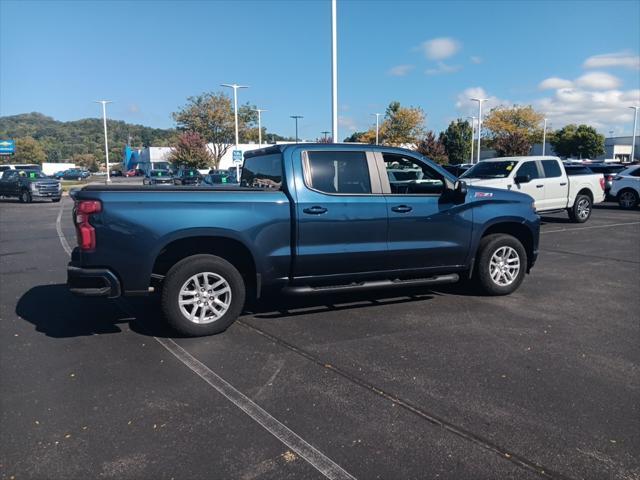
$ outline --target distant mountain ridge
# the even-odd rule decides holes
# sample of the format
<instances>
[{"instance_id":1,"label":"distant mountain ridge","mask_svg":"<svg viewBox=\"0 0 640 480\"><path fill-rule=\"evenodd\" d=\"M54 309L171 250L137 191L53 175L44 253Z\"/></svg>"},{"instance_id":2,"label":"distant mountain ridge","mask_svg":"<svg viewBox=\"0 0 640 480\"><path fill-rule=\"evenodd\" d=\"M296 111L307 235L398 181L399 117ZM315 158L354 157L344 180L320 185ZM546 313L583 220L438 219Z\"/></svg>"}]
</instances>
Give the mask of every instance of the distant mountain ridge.
<instances>
[{"instance_id":1,"label":"distant mountain ridge","mask_svg":"<svg viewBox=\"0 0 640 480\"><path fill-rule=\"evenodd\" d=\"M16 139L26 137L32 137L42 146L45 151L48 161L56 162L69 159L74 155L93 154L99 162L104 160L104 142L103 121L99 118L91 118L62 122L38 112L0 117L0 139ZM173 129L162 129L127 123L123 121L113 120L107 120L110 156L120 159L125 145L131 138L131 146L169 146L178 133Z\"/></svg>"}]
</instances>

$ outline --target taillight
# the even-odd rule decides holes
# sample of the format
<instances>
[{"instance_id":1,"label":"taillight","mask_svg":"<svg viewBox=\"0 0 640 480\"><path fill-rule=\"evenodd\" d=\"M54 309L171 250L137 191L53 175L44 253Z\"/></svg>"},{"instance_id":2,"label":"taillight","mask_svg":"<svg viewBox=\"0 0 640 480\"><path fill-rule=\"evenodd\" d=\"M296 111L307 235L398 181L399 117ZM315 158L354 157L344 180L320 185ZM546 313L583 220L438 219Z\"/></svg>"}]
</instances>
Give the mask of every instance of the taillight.
<instances>
[{"instance_id":1,"label":"taillight","mask_svg":"<svg viewBox=\"0 0 640 480\"><path fill-rule=\"evenodd\" d=\"M95 229L89 222L91 215L102 211L102 206L100 201L92 200L82 200L75 203L75 220L78 246L79 246L81 250L93 250L96 246Z\"/></svg>"},{"instance_id":2,"label":"taillight","mask_svg":"<svg viewBox=\"0 0 640 480\"><path fill-rule=\"evenodd\" d=\"M606 180L608 181L612 181L614 177L613 175L607 175Z\"/></svg>"},{"instance_id":3,"label":"taillight","mask_svg":"<svg viewBox=\"0 0 640 480\"><path fill-rule=\"evenodd\" d=\"M600 185L602 190L604 191L605 189L605 180L603 176L601 177L600 178Z\"/></svg>"}]
</instances>

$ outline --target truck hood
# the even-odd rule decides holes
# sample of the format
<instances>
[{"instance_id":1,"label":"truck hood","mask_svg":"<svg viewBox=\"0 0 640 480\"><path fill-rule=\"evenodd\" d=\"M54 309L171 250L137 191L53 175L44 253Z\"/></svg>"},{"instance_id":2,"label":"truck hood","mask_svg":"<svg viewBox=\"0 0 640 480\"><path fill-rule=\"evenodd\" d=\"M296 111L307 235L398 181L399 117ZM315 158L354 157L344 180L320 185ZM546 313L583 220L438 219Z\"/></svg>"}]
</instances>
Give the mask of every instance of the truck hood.
<instances>
[{"instance_id":1,"label":"truck hood","mask_svg":"<svg viewBox=\"0 0 640 480\"><path fill-rule=\"evenodd\" d=\"M467 184L467 185L492 187L499 188L505 188L513 183L509 178L496 178L492 179L472 178L474 177L468 178L464 177L459 179Z\"/></svg>"}]
</instances>

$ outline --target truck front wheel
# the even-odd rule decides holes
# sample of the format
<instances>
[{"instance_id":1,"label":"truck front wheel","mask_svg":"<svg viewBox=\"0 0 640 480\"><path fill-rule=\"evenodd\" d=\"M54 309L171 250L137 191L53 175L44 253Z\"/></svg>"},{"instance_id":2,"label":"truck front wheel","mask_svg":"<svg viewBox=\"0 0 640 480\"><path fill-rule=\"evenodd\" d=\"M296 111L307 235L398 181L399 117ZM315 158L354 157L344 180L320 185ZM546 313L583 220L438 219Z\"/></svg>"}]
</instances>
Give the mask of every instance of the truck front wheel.
<instances>
[{"instance_id":1,"label":"truck front wheel","mask_svg":"<svg viewBox=\"0 0 640 480\"><path fill-rule=\"evenodd\" d=\"M20 194L20 202L25 203L31 203L32 201L32 197L31 193L27 190L23 190Z\"/></svg>"},{"instance_id":2,"label":"truck front wheel","mask_svg":"<svg viewBox=\"0 0 640 480\"><path fill-rule=\"evenodd\" d=\"M242 276L233 265L224 259L213 255L200 254L183 259L172 267L166 275L162 291L162 309L170 325L181 334L189 336L202 336L224 332L237 318L243 309L245 300L245 286Z\"/></svg>"},{"instance_id":3,"label":"truck front wheel","mask_svg":"<svg viewBox=\"0 0 640 480\"><path fill-rule=\"evenodd\" d=\"M476 264L476 273L475 277L479 287L482 292L489 295L508 295L517 289L523 281L527 266L527 255L522 243L516 238L507 234L491 234L481 239Z\"/></svg>"}]
</instances>

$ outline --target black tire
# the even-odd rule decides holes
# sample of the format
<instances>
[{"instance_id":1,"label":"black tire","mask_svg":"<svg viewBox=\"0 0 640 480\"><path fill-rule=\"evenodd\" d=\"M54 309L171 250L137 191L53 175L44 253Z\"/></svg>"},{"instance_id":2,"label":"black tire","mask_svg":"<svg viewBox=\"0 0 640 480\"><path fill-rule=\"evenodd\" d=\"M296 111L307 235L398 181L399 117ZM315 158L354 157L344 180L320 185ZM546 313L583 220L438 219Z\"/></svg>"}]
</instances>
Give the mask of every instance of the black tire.
<instances>
[{"instance_id":1,"label":"black tire","mask_svg":"<svg viewBox=\"0 0 640 480\"><path fill-rule=\"evenodd\" d=\"M77 179L77 181L81 181L82 179L82 178L80 175Z\"/></svg>"},{"instance_id":2,"label":"black tire","mask_svg":"<svg viewBox=\"0 0 640 480\"><path fill-rule=\"evenodd\" d=\"M245 301L246 291L244 281L238 270L230 263L222 258L211 255L200 254L188 257L175 264L169 271L165 278L162 291L161 305L168 322L176 331L187 336L202 336L215 334L223 332L235 321L242 311ZM226 312L218 318L208 323L197 323L189 319L183 312L179 304L181 290L194 275L208 273L225 280L230 290L229 304ZM185 309L191 308L190 312L202 312L203 307L186 305ZM193 298L196 299L195 295L204 295L206 300L206 290L204 294L196 293ZM197 288L193 291L197 293Z\"/></svg>"},{"instance_id":3,"label":"black tire","mask_svg":"<svg viewBox=\"0 0 640 480\"><path fill-rule=\"evenodd\" d=\"M52 201L53 203L57 203L61 201L61 198L53 198Z\"/></svg>"},{"instance_id":4,"label":"black tire","mask_svg":"<svg viewBox=\"0 0 640 480\"><path fill-rule=\"evenodd\" d=\"M617 200L620 207L624 209L631 209L635 207L640 203L640 199L637 193L633 189L626 188L619 192L617 196Z\"/></svg>"},{"instance_id":5,"label":"black tire","mask_svg":"<svg viewBox=\"0 0 640 480\"><path fill-rule=\"evenodd\" d=\"M518 288L522 282L526 272L528 259L526 252L521 242L516 238L507 234L492 234L485 237L481 240L476 261L474 278L478 287L482 293L494 296L510 294ZM515 278L509 281L499 273L496 281L492 277L492 269L491 265L492 257L499 252L502 248L509 249L517 255L519 263L519 268L515 274ZM504 278L503 283L510 282L506 285L499 282Z\"/></svg>"},{"instance_id":6,"label":"black tire","mask_svg":"<svg viewBox=\"0 0 640 480\"><path fill-rule=\"evenodd\" d=\"M587 195L579 194L576 198L573 206L568 209L568 214L571 221L575 223L584 223L590 218L593 208L592 202L591 198Z\"/></svg>"},{"instance_id":7,"label":"black tire","mask_svg":"<svg viewBox=\"0 0 640 480\"><path fill-rule=\"evenodd\" d=\"M19 199L21 203L31 203L32 201L32 197L31 193L27 190L22 190L24 191L21 191Z\"/></svg>"}]
</instances>

